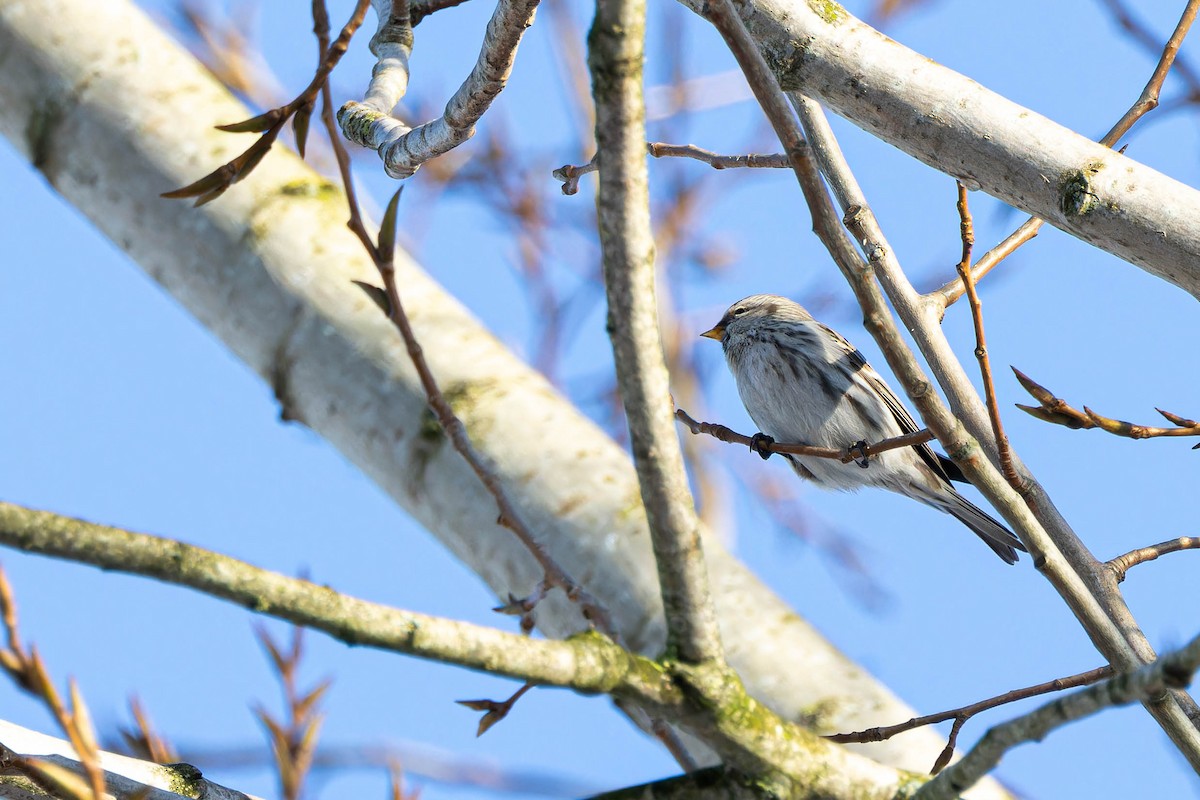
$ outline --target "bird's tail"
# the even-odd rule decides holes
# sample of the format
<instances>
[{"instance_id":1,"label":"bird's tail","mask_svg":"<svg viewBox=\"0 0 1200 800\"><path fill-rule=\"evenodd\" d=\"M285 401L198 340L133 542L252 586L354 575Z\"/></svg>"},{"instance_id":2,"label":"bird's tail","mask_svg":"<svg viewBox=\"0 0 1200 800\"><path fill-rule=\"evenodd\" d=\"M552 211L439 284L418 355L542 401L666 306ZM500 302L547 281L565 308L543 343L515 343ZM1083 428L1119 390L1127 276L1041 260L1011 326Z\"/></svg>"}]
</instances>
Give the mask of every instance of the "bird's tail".
<instances>
[{"instance_id":1,"label":"bird's tail","mask_svg":"<svg viewBox=\"0 0 1200 800\"><path fill-rule=\"evenodd\" d=\"M927 502L939 509L954 516L972 530L1000 557L1009 564L1017 563L1018 558L1017 551L1026 551L1020 540L1001 523L963 497L948 486L947 490L931 498Z\"/></svg>"}]
</instances>

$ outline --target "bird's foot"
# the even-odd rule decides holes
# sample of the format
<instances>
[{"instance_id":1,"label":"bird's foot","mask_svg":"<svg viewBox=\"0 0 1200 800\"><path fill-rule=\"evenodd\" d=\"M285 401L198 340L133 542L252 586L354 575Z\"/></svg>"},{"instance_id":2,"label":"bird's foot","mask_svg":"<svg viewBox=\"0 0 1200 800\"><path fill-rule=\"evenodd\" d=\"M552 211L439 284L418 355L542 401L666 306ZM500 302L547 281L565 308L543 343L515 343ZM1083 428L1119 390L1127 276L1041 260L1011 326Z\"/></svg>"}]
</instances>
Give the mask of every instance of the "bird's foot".
<instances>
[{"instance_id":1,"label":"bird's foot","mask_svg":"<svg viewBox=\"0 0 1200 800\"><path fill-rule=\"evenodd\" d=\"M867 443L864 439L849 447L848 452L854 458L854 462L861 468L865 469L869 467L869 457L866 451Z\"/></svg>"},{"instance_id":2,"label":"bird's foot","mask_svg":"<svg viewBox=\"0 0 1200 800\"><path fill-rule=\"evenodd\" d=\"M767 460L772 455L772 451L766 449L766 446L774 444L775 440L774 438L761 432L756 432L751 438L749 445L749 449L754 453L758 454L763 460Z\"/></svg>"}]
</instances>

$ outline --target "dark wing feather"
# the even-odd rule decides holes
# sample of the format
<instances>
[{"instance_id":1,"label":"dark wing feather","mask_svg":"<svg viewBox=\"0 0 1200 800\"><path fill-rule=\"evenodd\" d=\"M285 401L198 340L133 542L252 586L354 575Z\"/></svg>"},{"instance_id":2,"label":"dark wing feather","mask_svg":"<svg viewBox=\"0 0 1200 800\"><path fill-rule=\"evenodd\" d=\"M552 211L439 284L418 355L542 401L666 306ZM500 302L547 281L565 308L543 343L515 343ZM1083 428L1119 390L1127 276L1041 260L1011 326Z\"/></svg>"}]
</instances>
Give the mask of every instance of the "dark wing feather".
<instances>
[{"instance_id":1,"label":"dark wing feather","mask_svg":"<svg viewBox=\"0 0 1200 800\"><path fill-rule=\"evenodd\" d=\"M869 364L862 355L860 351L834 330L822 325L823 329L838 345L844 352L849 363L860 372L862 376L884 401L897 423L903 434L915 433L920 429L903 404L882 378ZM966 482L966 478L958 467L947 457L934 453L927 443L912 447L931 470L948 483L952 480Z\"/></svg>"}]
</instances>

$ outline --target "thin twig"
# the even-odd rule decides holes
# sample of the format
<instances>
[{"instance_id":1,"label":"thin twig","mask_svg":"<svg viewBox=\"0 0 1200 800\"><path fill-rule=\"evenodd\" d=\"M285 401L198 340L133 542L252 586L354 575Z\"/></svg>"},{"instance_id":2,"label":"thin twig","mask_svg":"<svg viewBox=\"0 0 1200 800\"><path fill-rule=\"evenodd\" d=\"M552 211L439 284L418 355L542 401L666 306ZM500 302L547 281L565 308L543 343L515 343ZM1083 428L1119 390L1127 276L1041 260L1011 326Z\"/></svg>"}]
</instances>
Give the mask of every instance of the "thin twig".
<instances>
[{"instance_id":1,"label":"thin twig","mask_svg":"<svg viewBox=\"0 0 1200 800\"><path fill-rule=\"evenodd\" d=\"M349 156L338 134L326 85L322 116L331 140L346 193L350 216L348 225L360 240L378 268L385 284L387 313L400 332L425 392L430 407L455 448L465 459L495 500L500 512L497 522L512 531L536 559L544 572L544 581L564 591L578 605L586 620L609 635L615 635L608 612L553 559L533 534L509 498L502 484L472 445L463 425L447 402L430 370L401 303L395 278L393 241L395 221L394 207L390 207L392 232L385 237L382 230L380 245L386 238L389 246L383 247L373 242L366 228L354 188Z\"/></svg>"},{"instance_id":2,"label":"thin twig","mask_svg":"<svg viewBox=\"0 0 1200 800\"><path fill-rule=\"evenodd\" d=\"M553 171L552 176L563 183L561 190L563 195L571 196L578 192L578 183L581 176L599 170L599 151L586 164L578 165L567 164Z\"/></svg>"},{"instance_id":3,"label":"thin twig","mask_svg":"<svg viewBox=\"0 0 1200 800\"><path fill-rule=\"evenodd\" d=\"M1085 429L1098 428L1114 435L1135 439L1186 436L1200 436L1200 422L1157 408L1156 411L1175 426L1170 428L1138 424L1106 417L1085 406L1080 410L1075 408L1013 366L1013 371L1024 389L1039 402L1038 406L1015 404L1018 408L1041 420L1073 429ZM1199 443L1191 449L1200 449Z\"/></svg>"},{"instance_id":4,"label":"thin twig","mask_svg":"<svg viewBox=\"0 0 1200 800\"><path fill-rule=\"evenodd\" d=\"M984 390L987 409L996 443L998 456L1002 472L1009 483L1019 494L1024 492L1024 483L1014 468L1011 448L1003 427L999 409L986 341L981 303L975 284L975 279L970 269L972 251L974 243L974 234L967 189L961 181L957 181L957 208L960 218L960 233L962 241L962 256L957 268L968 298L976 340L975 354L979 364Z\"/></svg>"},{"instance_id":5,"label":"thin twig","mask_svg":"<svg viewBox=\"0 0 1200 800\"><path fill-rule=\"evenodd\" d=\"M775 76L749 33L730 0L714 0L704 6L705 16L723 37L781 143L799 184L812 218L813 230L839 267L848 275L855 270L861 270L862 261L846 236L840 221L829 199L817 165Z\"/></svg>"},{"instance_id":6,"label":"thin twig","mask_svg":"<svg viewBox=\"0 0 1200 800\"><path fill-rule=\"evenodd\" d=\"M273 640L264 626L256 626L256 636L269 657L283 692L287 718L282 719L273 715L263 707L255 705L255 714L266 730L280 784L281 796L286 800L298 800L303 795L306 782L314 762L319 732L325 716L319 707L322 698L331 685L330 679L321 680L312 690L301 692L298 687L298 671L303 657L304 627L293 626L291 647L285 650Z\"/></svg>"},{"instance_id":7,"label":"thin twig","mask_svg":"<svg viewBox=\"0 0 1200 800\"><path fill-rule=\"evenodd\" d=\"M67 737L83 771L85 780L81 781L77 776L43 760L17 756L15 766L40 783L58 784L54 796L65 795L73 800L102 800L105 796L105 780L90 714L74 679L69 679L69 709L54 686L36 645L26 648L20 641L16 606L12 590L4 570L0 566L0 619L5 629L6 647L0 648L0 671L7 673L17 686L42 702Z\"/></svg>"},{"instance_id":8,"label":"thin twig","mask_svg":"<svg viewBox=\"0 0 1200 800\"><path fill-rule=\"evenodd\" d=\"M298 148L303 155L307 121L322 87L347 50L351 39L361 25L370 6L370 0L358 0L351 17L332 44L324 49L323 57L309 85L289 103L242 122L217 126L221 130L229 132L259 132L263 135L242 154L209 174L187 186L161 194L165 198L196 198L195 206L203 205L217 198L233 185L250 174L266 155L288 120L294 117Z\"/></svg>"},{"instance_id":9,"label":"thin twig","mask_svg":"<svg viewBox=\"0 0 1200 800\"><path fill-rule=\"evenodd\" d=\"M1111 148L1130 130L1137 121L1158 106L1162 86L1177 57L1180 48L1200 8L1200 0L1189 0L1171 36L1163 47L1158 63L1139 97L1106 135L1098 141ZM971 271L976 283L1006 258L1037 235L1045 220L1031 216L1016 230L981 258ZM960 280L952 280L925 296L938 302L944 310L961 298L964 292L964 283ZM1196 86L1195 76L1181 63L1177 69L1191 85ZM1114 11L1121 11L1115 0L1105 0ZM1136 28L1129 29L1136 33Z\"/></svg>"},{"instance_id":10,"label":"thin twig","mask_svg":"<svg viewBox=\"0 0 1200 800\"><path fill-rule=\"evenodd\" d=\"M766 154L722 155L698 146L690 144L683 145L660 142L651 142L647 144L647 152L655 158L670 157L690 158L707 164L717 170L737 168L790 168L790 163L786 154Z\"/></svg>"},{"instance_id":11,"label":"thin twig","mask_svg":"<svg viewBox=\"0 0 1200 800\"><path fill-rule=\"evenodd\" d=\"M958 797L996 766L1005 753L1020 744L1030 741L1040 741L1052 731L1074 721L1111 707L1140 701L1147 704L1167 690L1186 688L1200 664L1200 635L1185 647L1131 673L1119 674L1100 683L1062 697L1031 712L990 729L966 755L917 791L913 800L951 800Z\"/></svg>"},{"instance_id":12,"label":"thin twig","mask_svg":"<svg viewBox=\"0 0 1200 800\"><path fill-rule=\"evenodd\" d=\"M1179 537L1179 538L1136 549L1112 559L1104 564L1113 572L1118 583L1125 579L1127 571L1134 566L1154 560L1163 555L1184 550L1200 548L1200 538L1194 537Z\"/></svg>"},{"instance_id":13,"label":"thin twig","mask_svg":"<svg viewBox=\"0 0 1200 800\"><path fill-rule=\"evenodd\" d=\"M1101 0L1113 15L1117 24L1128 32L1132 39L1152 54L1160 51L1159 41L1154 33L1138 21L1120 0ZM1177 59L1174 69L1179 78L1188 85L1188 94L1194 98L1200 96L1200 77L1188 62L1182 59Z\"/></svg>"},{"instance_id":14,"label":"thin twig","mask_svg":"<svg viewBox=\"0 0 1200 800\"><path fill-rule=\"evenodd\" d=\"M494 725L505 718L515 704L524 694L537 685L533 682L525 682L517 691L504 701L496 701L488 699L468 700L459 700L455 702L473 710L485 712L477 727L477 737L481 736Z\"/></svg>"},{"instance_id":15,"label":"thin twig","mask_svg":"<svg viewBox=\"0 0 1200 800\"><path fill-rule=\"evenodd\" d=\"M926 429L873 443L864 442L843 448L830 448L797 443L782 443L765 441L739 433L723 425L697 421L682 409L676 409L674 416L694 434L707 434L723 442L746 445L754 452L788 454L837 460L844 464L856 461L862 464L866 459L889 450L924 444L936 438Z\"/></svg>"},{"instance_id":16,"label":"thin twig","mask_svg":"<svg viewBox=\"0 0 1200 800\"><path fill-rule=\"evenodd\" d=\"M972 717L980 713L1005 704L1052 692L1089 685L1113 675L1114 671L1110 665L1078 674L1011 691L958 708L913 718L903 723L871 728L851 733L835 734L824 736L828 740L839 743L870 743L883 741L910 730L950 720L955 720L946 746L935 762L930 774L938 774L948 763L954 752L957 738L963 724Z\"/></svg>"},{"instance_id":17,"label":"thin twig","mask_svg":"<svg viewBox=\"0 0 1200 800\"><path fill-rule=\"evenodd\" d=\"M131 753L137 757L159 764L166 764L180 761L177 749L155 729L148 714L137 697L133 696L129 700L130 712L134 720L133 728L121 728L118 733Z\"/></svg>"}]
</instances>

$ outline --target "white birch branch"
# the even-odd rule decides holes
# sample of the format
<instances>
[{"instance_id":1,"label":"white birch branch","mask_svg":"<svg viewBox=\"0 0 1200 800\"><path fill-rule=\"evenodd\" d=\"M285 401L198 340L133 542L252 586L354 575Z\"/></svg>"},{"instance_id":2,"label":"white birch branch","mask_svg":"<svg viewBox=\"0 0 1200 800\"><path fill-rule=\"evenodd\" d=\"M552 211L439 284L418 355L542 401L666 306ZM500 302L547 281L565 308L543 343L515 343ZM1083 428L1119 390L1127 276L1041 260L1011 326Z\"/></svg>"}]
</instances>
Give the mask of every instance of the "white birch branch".
<instances>
[{"instance_id":1,"label":"white birch branch","mask_svg":"<svg viewBox=\"0 0 1200 800\"><path fill-rule=\"evenodd\" d=\"M412 175L422 163L449 151L473 136L476 124L507 83L523 33L532 24L539 0L500 0L487 26L483 44L475 67L446 105L442 117L412 128L390 115L391 109L398 103L407 87L407 52L403 53L402 68L399 55L392 52L386 65L382 56L364 103L348 102L338 112L337 117L344 136L350 141L378 152L389 176L400 179ZM399 73L403 69L404 79L388 80L387 76ZM390 5L389 0L376 0L376 9ZM393 47L390 51L400 51L402 47Z\"/></svg>"},{"instance_id":2,"label":"white birch branch","mask_svg":"<svg viewBox=\"0 0 1200 800\"><path fill-rule=\"evenodd\" d=\"M206 798L210 800L258 800L253 797L204 779L199 769L186 764L161 765L117 754L101 751L100 763L105 772L107 794L119 800L179 800L183 798ZM44 759L78 774L84 774L76 753L69 741L36 732L0 719L0 744L22 756ZM51 795L31 793L36 789L14 776L0 776L0 799L40 797Z\"/></svg>"},{"instance_id":3,"label":"white birch branch","mask_svg":"<svg viewBox=\"0 0 1200 800\"><path fill-rule=\"evenodd\" d=\"M1200 297L1200 192L1068 129L907 48L851 16L837 3L808 0L736 0L736 7L784 89L813 97L855 124L927 164L1144 269ZM705 0L680 0L701 16Z\"/></svg>"}]
</instances>

